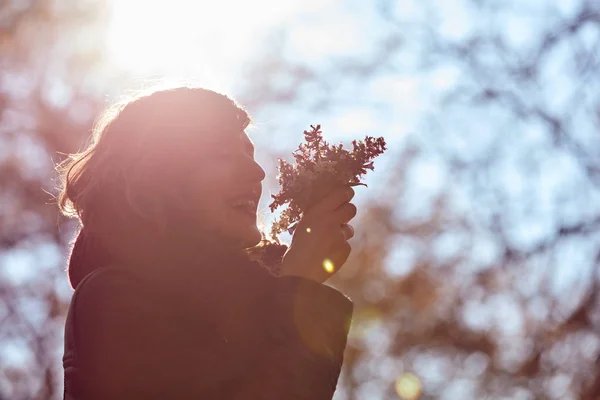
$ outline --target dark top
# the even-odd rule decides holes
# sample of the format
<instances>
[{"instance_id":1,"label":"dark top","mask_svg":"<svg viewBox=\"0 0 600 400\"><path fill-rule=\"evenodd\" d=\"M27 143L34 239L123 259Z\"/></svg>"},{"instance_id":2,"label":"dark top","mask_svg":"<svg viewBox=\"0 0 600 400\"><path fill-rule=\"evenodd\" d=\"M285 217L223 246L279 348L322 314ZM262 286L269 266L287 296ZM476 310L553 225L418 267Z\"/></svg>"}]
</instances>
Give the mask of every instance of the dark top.
<instances>
[{"instance_id":1,"label":"dark top","mask_svg":"<svg viewBox=\"0 0 600 400\"><path fill-rule=\"evenodd\" d=\"M160 285L144 279L128 269L115 267L101 268L89 274L78 284L71 301L65 328L65 350L63 360L65 376L65 400L129 399L332 399L340 373L353 307L351 300L329 286L299 277L275 277L256 266L256 270L225 280L205 277L199 282L174 286Z\"/></svg>"}]
</instances>

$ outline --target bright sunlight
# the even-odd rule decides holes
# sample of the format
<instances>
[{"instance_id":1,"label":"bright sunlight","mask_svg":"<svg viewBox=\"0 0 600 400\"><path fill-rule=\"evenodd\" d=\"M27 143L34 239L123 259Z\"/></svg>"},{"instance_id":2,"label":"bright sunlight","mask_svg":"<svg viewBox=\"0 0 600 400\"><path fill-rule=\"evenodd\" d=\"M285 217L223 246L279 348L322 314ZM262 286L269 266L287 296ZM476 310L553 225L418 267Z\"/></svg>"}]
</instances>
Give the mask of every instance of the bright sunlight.
<instances>
[{"instance_id":1,"label":"bright sunlight","mask_svg":"<svg viewBox=\"0 0 600 400\"><path fill-rule=\"evenodd\" d=\"M110 20L107 35L107 44L110 61L116 67L134 75L158 75L176 79L194 77L195 83L226 91L231 89L231 77L238 75L244 60L249 60L257 48L256 44L268 30L286 22L291 17L297 16L300 11L307 10L307 4L298 0L282 2L275 0L257 0L250 2L230 1L180 0L161 1L157 0L112 0L110 7Z\"/></svg>"}]
</instances>

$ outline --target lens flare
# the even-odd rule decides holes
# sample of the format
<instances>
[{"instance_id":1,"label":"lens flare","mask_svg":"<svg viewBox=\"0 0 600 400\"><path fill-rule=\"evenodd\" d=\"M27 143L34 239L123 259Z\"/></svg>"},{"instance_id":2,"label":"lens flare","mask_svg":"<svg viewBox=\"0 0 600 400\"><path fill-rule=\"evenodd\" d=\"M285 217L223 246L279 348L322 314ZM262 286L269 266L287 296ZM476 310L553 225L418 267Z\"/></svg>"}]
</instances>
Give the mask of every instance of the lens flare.
<instances>
[{"instance_id":1,"label":"lens flare","mask_svg":"<svg viewBox=\"0 0 600 400\"><path fill-rule=\"evenodd\" d=\"M329 259L325 259L323 262L323 268L329 273L333 273L334 271L334 266L333 262Z\"/></svg>"},{"instance_id":2,"label":"lens flare","mask_svg":"<svg viewBox=\"0 0 600 400\"><path fill-rule=\"evenodd\" d=\"M422 391L422 387L420 379L415 374L411 373L404 373L398 377L395 383L395 387L397 395L403 400L415 400L419 398Z\"/></svg>"}]
</instances>

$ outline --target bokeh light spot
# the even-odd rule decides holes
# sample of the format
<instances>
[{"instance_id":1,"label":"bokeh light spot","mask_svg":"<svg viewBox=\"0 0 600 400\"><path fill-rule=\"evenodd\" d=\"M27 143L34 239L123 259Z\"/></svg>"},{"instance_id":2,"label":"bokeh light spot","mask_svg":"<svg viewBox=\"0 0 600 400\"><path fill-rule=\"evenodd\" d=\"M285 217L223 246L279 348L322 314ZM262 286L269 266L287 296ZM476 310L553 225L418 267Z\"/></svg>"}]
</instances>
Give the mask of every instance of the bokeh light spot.
<instances>
[{"instance_id":1,"label":"bokeh light spot","mask_svg":"<svg viewBox=\"0 0 600 400\"><path fill-rule=\"evenodd\" d=\"M401 399L406 400L415 400L419 398L421 394L422 390L421 382L419 378L415 374L411 373L404 373L397 378L395 385L396 392Z\"/></svg>"},{"instance_id":2,"label":"bokeh light spot","mask_svg":"<svg viewBox=\"0 0 600 400\"><path fill-rule=\"evenodd\" d=\"M309 226L307 229L306 227L306 232L310 233L311 232L311 228Z\"/></svg>"},{"instance_id":3,"label":"bokeh light spot","mask_svg":"<svg viewBox=\"0 0 600 400\"><path fill-rule=\"evenodd\" d=\"M333 273L334 271L334 266L333 262L329 259L325 259L323 262L323 268L329 273Z\"/></svg>"}]
</instances>

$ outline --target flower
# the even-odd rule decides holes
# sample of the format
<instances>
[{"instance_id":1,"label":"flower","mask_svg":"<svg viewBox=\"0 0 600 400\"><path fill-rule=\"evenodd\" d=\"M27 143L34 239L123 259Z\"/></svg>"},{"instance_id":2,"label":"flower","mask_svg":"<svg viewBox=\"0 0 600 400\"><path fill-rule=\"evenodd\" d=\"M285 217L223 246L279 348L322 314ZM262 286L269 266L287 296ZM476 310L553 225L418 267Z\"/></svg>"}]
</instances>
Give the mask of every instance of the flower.
<instances>
[{"instance_id":1,"label":"flower","mask_svg":"<svg viewBox=\"0 0 600 400\"><path fill-rule=\"evenodd\" d=\"M384 137L375 138L367 136L364 140L352 141L353 151L345 150L341 144L331 146L323 139L320 125L312 126L310 131L304 131L305 141L299 145L293 154L295 166L279 158L279 174L278 178L281 189L278 194L272 195L273 201L269 206L272 213L276 208L287 204L279 219L274 221L271 228L271 237L275 242L279 243L277 235L286 230L292 233L296 223L301 219L303 212L334 188L340 186L366 185L360 182L360 178L366 173L367 169L374 170L373 159L386 150Z\"/></svg>"},{"instance_id":2,"label":"flower","mask_svg":"<svg viewBox=\"0 0 600 400\"><path fill-rule=\"evenodd\" d=\"M320 125L312 126L310 131L304 131L305 140L293 154L295 161L295 166L279 158L279 183L282 189L275 195L271 195L273 201L269 206L272 212L277 208L286 204L289 205L282 212L279 219L273 222L270 233L272 240L267 239L265 232L261 232L262 238L259 244L252 248L246 249L248 256L273 275L277 276L281 274L282 260L288 248L286 244L281 244L276 235L287 230L292 235L296 224L308 208L335 187L349 185L349 186L366 185L360 182L360 178L365 174L367 169L373 170L373 159L384 152L386 144L383 137L377 138L367 137L363 140L358 141L352 140L353 150L349 151L343 148L342 144L331 146L323 139Z\"/></svg>"}]
</instances>

